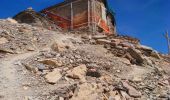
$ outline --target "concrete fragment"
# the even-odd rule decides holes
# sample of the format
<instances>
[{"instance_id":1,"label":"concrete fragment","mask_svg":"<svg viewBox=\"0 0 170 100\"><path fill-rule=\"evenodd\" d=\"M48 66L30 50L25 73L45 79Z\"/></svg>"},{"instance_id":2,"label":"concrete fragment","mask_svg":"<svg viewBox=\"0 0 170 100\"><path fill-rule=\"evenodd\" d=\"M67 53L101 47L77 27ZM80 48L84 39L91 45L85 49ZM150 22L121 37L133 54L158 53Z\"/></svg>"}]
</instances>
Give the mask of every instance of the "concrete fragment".
<instances>
[{"instance_id":1,"label":"concrete fragment","mask_svg":"<svg viewBox=\"0 0 170 100\"><path fill-rule=\"evenodd\" d=\"M58 69L54 69L53 71L48 73L45 77L46 82L50 83L51 84L55 84L62 76L59 70Z\"/></svg>"}]
</instances>

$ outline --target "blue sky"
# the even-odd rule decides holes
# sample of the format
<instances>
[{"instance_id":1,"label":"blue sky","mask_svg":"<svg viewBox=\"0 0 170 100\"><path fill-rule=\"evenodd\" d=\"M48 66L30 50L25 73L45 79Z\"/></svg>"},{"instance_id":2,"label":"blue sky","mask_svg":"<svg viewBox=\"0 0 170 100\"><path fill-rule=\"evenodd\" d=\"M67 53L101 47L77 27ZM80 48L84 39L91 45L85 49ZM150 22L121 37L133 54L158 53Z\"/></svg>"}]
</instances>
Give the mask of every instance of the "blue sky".
<instances>
[{"instance_id":1,"label":"blue sky","mask_svg":"<svg viewBox=\"0 0 170 100\"><path fill-rule=\"evenodd\" d=\"M113 7L116 14L117 27L117 31L122 34L127 35L129 35L140 39L142 44L149 46L155 49L160 52L165 53L167 53L167 44L165 39L163 35L164 34L166 30L170 30L170 19L169 21L170 15L170 0L109 0L111 6ZM33 7L36 11L39 11L44 8L52 5L59 2L64 1L62 0L1 0L0 7L0 18L5 18L14 16L14 15L23 10L29 7Z\"/></svg>"}]
</instances>

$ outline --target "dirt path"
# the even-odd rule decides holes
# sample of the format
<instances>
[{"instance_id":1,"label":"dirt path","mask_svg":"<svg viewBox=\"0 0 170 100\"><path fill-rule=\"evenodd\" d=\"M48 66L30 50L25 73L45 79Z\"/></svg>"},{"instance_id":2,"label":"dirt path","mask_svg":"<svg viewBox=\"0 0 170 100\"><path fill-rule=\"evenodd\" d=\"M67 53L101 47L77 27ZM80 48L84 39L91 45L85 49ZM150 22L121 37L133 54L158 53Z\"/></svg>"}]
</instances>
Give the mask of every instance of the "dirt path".
<instances>
[{"instance_id":1,"label":"dirt path","mask_svg":"<svg viewBox=\"0 0 170 100\"><path fill-rule=\"evenodd\" d=\"M20 98L26 98L24 97L31 93L35 93L34 92L30 92L30 89L28 92L27 90L23 88L23 84L21 80L26 79L26 76L24 77L23 73L19 73L17 72L20 71L22 72L22 68L17 65L17 62L23 59L25 59L37 53L35 52L29 52L31 53L27 53L15 55L10 56L0 60L0 100L25 100Z\"/></svg>"}]
</instances>

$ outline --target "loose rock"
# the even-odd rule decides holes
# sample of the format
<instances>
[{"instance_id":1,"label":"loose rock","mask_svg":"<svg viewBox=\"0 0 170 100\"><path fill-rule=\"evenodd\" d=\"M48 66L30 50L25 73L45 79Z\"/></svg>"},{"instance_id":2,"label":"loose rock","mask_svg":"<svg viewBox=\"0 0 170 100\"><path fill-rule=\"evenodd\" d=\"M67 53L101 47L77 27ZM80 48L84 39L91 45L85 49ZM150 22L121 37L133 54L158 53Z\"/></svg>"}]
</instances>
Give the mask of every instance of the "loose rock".
<instances>
[{"instance_id":1,"label":"loose rock","mask_svg":"<svg viewBox=\"0 0 170 100\"><path fill-rule=\"evenodd\" d=\"M87 70L87 69L86 65L80 65L77 67L73 68L73 69L68 71L67 74L68 77L75 79L79 79L84 82L86 80L85 77Z\"/></svg>"},{"instance_id":2,"label":"loose rock","mask_svg":"<svg viewBox=\"0 0 170 100\"><path fill-rule=\"evenodd\" d=\"M59 70L58 69L54 69L53 71L48 73L45 77L46 81L51 84L55 84L62 76Z\"/></svg>"},{"instance_id":3,"label":"loose rock","mask_svg":"<svg viewBox=\"0 0 170 100\"><path fill-rule=\"evenodd\" d=\"M126 82L122 82L124 89L125 87L128 91L128 94L132 97L138 98L141 97L142 94L133 87L131 86Z\"/></svg>"}]
</instances>

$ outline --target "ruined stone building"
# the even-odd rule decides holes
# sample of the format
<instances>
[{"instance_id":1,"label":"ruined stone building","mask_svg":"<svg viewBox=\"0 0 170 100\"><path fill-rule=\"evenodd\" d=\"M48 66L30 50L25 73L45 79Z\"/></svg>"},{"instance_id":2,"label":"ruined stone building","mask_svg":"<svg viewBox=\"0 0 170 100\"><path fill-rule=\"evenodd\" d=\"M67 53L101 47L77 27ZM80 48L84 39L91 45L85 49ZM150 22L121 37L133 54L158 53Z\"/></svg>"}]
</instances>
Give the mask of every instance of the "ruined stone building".
<instances>
[{"instance_id":1,"label":"ruined stone building","mask_svg":"<svg viewBox=\"0 0 170 100\"><path fill-rule=\"evenodd\" d=\"M63 2L50 7L43 10L42 13L46 14L49 18L56 22L59 26L65 29L73 30L76 29L83 27L85 27L92 31L103 31L108 34L115 34L116 29L115 28L115 20L113 11L112 11L108 5L108 1L106 0L66 0Z\"/></svg>"},{"instance_id":2,"label":"ruined stone building","mask_svg":"<svg viewBox=\"0 0 170 100\"><path fill-rule=\"evenodd\" d=\"M65 1L50 7L46 8L41 11L40 10L41 15L53 22L55 25L65 30L71 31L74 30L79 30L84 29L91 32L96 33L103 33L109 35L114 34L115 36L116 32L116 27L115 22L114 13L108 3L108 0L65 0ZM41 23L42 19L42 17L38 17L39 14L36 15L36 17L30 14L30 12L28 16L28 13L21 13L14 18L20 21L19 22L29 23L32 18L34 22L35 17L36 18L40 19L38 21L36 20L38 23ZM44 22L43 25L44 27Z\"/></svg>"}]
</instances>

